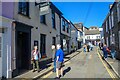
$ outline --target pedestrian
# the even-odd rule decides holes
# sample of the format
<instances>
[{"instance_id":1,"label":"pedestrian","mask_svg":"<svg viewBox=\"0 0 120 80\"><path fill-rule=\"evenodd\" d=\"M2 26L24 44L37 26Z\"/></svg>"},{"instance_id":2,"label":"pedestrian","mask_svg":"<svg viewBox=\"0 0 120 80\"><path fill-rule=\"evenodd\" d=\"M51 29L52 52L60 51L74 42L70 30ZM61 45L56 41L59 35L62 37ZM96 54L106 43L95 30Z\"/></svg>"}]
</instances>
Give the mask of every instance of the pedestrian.
<instances>
[{"instance_id":1,"label":"pedestrian","mask_svg":"<svg viewBox=\"0 0 120 80\"><path fill-rule=\"evenodd\" d=\"M87 51L90 52L90 46L91 45L87 44Z\"/></svg>"},{"instance_id":2,"label":"pedestrian","mask_svg":"<svg viewBox=\"0 0 120 80\"><path fill-rule=\"evenodd\" d=\"M92 52L93 50L93 44L90 44L90 48Z\"/></svg>"},{"instance_id":3,"label":"pedestrian","mask_svg":"<svg viewBox=\"0 0 120 80\"><path fill-rule=\"evenodd\" d=\"M107 56L108 54L107 49L108 49L106 45L107 44L104 44L103 49L103 56L105 60L107 60Z\"/></svg>"},{"instance_id":4,"label":"pedestrian","mask_svg":"<svg viewBox=\"0 0 120 80\"><path fill-rule=\"evenodd\" d=\"M53 72L56 72L56 50L55 45L52 45L52 56L53 54L52 59L54 63L53 62L54 66L53 64L54 68Z\"/></svg>"},{"instance_id":5,"label":"pedestrian","mask_svg":"<svg viewBox=\"0 0 120 80\"><path fill-rule=\"evenodd\" d=\"M63 65L64 57L64 53L62 49L61 50L61 45L59 44L57 44L56 59L56 79L59 79L60 78L59 73L59 69L61 73L61 78L63 75L63 67L62 69Z\"/></svg>"},{"instance_id":6,"label":"pedestrian","mask_svg":"<svg viewBox=\"0 0 120 80\"><path fill-rule=\"evenodd\" d=\"M86 52L86 44L84 44L83 49L84 52Z\"/></svg>"},{"instance_id":7,"label":"pedestrian","mask_svg":"<svg viewBox=\"0 0 120 80\"><path fill-rule=\"evenodd\" d=\"M39 65L39 61L41 57L40 52L39 54L38 47L36 46L34 46L34 50L32 52L32 57L31 61L32 59L33 68L33 72L35 72L35 68L37 67L37 71L40 72Z\"/></svg>"},{"instance_id":8,"label":"pedestrian","mask_svg":"<svg viewBox=\"0 0 120 80\"><path fill-rule=\"evenodd\" d=\"M112 43L110 47L110 51L112 52L110 52L113 59L115 60L116 48L115 50L115 45L112 41Z\"/></svg>"}]
</instances>

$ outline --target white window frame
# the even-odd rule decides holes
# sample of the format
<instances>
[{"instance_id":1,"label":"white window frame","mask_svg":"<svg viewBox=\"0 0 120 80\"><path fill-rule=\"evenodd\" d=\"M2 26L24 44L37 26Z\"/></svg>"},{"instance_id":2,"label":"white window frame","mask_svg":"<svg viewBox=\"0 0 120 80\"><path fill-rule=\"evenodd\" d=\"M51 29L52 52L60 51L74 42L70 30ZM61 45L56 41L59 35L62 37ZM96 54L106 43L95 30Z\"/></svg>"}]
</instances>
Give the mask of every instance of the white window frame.
<instances>
[{"instance_id":1,"label":"white window frame","mask_svg":"<svg viewBox=\"0 0 120 80\"><path fill-rule=\"evenodd\" d=\"M108 21L106 19L106 32L108 32Z\"/></svg>"},{"instance_id":2,"label":"white window frame","mask_svg":"<svg viewBox=\"0 0 120 80\"><path fill-rule=\"evenodd\" d=\"M118 22L120 21L120 2L118 2L117 6L117 10Z\"/></svg>"},{"instance_id":3,"label":"white window frame","mask_svg":"<svg viewBox=\"0 0 120 80\"><path fill-rule=\"evenodd\" d=\"M110 35L110 43L112 43L112 35Z\"/></svg>"},{"instance_id":4,"label":"white window frame","mask_svg":"<svg viewBox=\"0 0 120 80\"><path fill-rule=\"evenodd\" d=\"M112 28L114 25L114 19L113 10L111 13L111 18Z\"/></svg>"},{"instance_id":5,"label":"white window frame","mask_svg":"<svg viewBox=\"0 0 120 80\"><path fill-rule=\"evenodd\" d=\"M106 37L106 42L108 47L108 37Z\"/></svg>"},{"instance_id":6,"label":"white window frame","mask_svg":"<svg viewBox=\"0 0 120 80\"><path fill-rule=\"evenodd\" d=\"M109 16L109 27L111 30L111 16Z\"/></svg>"},{"instance_id":7,"label":"white window frame","mask_svg":"<svg viewBox=\"0 0 120 80\"><path fill-rule=\"evenodd\" d=\"M112 34L112 42L115 43L115 34Z\"/></svg>"}]
</instances>

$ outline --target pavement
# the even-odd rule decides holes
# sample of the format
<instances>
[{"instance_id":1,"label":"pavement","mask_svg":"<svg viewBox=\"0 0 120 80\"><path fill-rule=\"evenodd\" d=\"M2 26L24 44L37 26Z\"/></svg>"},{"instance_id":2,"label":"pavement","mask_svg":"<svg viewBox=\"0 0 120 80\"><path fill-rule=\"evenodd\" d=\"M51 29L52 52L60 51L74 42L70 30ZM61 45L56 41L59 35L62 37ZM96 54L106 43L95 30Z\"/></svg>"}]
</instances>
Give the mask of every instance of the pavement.
<instances>
[{"instance_id":1,"label":"pavement","mask_svg":"<svg viewBox=\"0 0 120 80\"><path fill-rule=\"evenodd\" d=\"M115 59L115 60L111 58L111 56L109 54L107 60L105 60L108 65L109 65L119 78L120 78L120 60ZM101 50L99 50L99 52L101 55L102 57L103 55L103 51Z\"/></svg>"},{"instance_id":2,"label":"pavement","mask_svg":"<svg viewBox=\"0 0 120 80\"><path fill-rule=\"evenodd\" d=\"M35 80L40 78L53 70L53 63L48 63L50 64L46 64L48 65L38 73L37 71L33 73L32 70L30 70L18 76L14 77L14 79L22 79L20 78L25 79L35 79ZM77 51L65 56L65 61L63 62L66 62L70 60L72 58L76 56L80 53L81 53L82 49L81 49L77 50Z\"/></svg>"},{"instance_id":3,"label":"pavement","mask_svg":"<svg viewBox=\"0 0 120 80\"><path fill-rule=\"evenodd\" d=\"M102 59L98 53L97 48L98 47L94 47L94 50L89 52L83 52L74 57L65 63L64 64L65 66L63 68L64 72L64 76L60 78L62 78L64 80L65 77L65 80L69 79L78 78L78 79L81 78L83 79L88 78L98 78L96 79L101 78L113 78L112 72L110 72L108 67L106 65L102 60ZM43 80L47 78L49 79L47 80L52 79L56 77L56 74L52 72L49 73L44 76L40 78L44 79Z\"/></svg>"}]
</instances>

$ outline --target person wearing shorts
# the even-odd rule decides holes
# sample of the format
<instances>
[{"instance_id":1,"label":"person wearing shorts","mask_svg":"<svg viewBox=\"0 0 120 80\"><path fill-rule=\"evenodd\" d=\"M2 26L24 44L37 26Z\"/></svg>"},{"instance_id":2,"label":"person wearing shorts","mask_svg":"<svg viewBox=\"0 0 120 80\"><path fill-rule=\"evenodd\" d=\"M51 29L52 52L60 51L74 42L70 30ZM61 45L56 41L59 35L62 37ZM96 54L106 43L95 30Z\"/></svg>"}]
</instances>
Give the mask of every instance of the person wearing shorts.
<instances>
[{"instance_id":1,"label":"person wearing shorts","mask_svg":"<svg viewBox=\"0 0 120 80\"><path fill-rule=\"evenodd\" d=\"M61 46L62 45L58 44L57 45L56 58L57 58L56 61L56 78L59 79L59 69L61 72L61 78L63 75L63 68L62 70L64 58L64 53L62 49L61 50Z\"/></svg>"}]
</instances>

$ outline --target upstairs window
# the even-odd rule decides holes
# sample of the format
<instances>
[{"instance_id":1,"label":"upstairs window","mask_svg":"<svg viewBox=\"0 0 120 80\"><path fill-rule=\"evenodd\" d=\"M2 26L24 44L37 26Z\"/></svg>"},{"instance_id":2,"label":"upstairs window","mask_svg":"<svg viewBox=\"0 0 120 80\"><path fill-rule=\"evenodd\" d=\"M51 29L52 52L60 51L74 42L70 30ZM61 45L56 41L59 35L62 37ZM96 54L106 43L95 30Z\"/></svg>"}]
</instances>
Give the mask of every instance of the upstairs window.
<instances>
[{"instance_id":1,"label":"upstairs window","mask_svg":"<svg viewBox=\"0 0 120 80\"><path fill-rule=\"evenodd\" d=\"M18 8L18 13L26 16L29 16L29 2L26 2L26 0L22 1L24 2L19 2L19 6L18 4L19 8L18 6L19 10Z\"/></svg>"},{"instance_id":2,"label":"upstairs window","mask_svg":"<svg viewBox=\"0 0 120 80\"><path fill-rule=\"evenodd\" d=\"M62 20L62 30L65 31L65 20Z\"/></svg>"},{"instance_id":3,"label":"upstairs window","mask_svg":"<svg viewBox=\"0 0 120 80\"><path fill-rule=\"evenodd\" d=\"M45 15L41 15L40 18L40 23L46 24L46 19Z\"/></svg>"},{"instance_id":4,"label":"upstairs window","mask_svg":"<svg viewBox=\"0 0 120 80\"><path fill-rule=\"evenodd\" d=\"M118 22L120 21L120 1L117 5L117 10Z\"/></svg>"},{"instance_id":5,"label":"upstairs window","mask_svg":"<svg viewBox=\"0 0 120 80\"><path fill-rule=\"evenodd\" d=\"M106 33L108 30L108 21L106 21Z\"/></svg>"},{"instance_id":6,"label":"upstairs window","mask_svg":"<svg viewBox=\"0 0 120 80\"><path fill-rule=\"evenodd\" d=\"M111 14L111 15L112 27L114 26L114 21L113 10Z\"/></svg>"},{"instance_id":7,"label":"upstairs window","mask_svg":"<svg viewBox=\"0 0 120 80\"><path fill-rule=\"evenodd\" d=\"M52 9L52 26L55 30L56 29L55 22L55 13Z\"/></svg>"}]
</instances>

